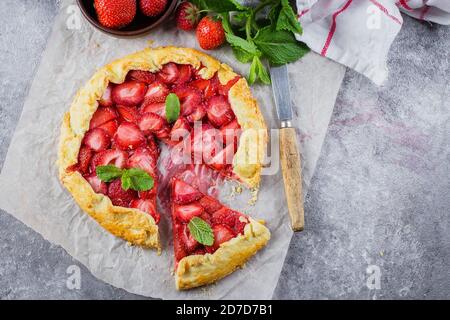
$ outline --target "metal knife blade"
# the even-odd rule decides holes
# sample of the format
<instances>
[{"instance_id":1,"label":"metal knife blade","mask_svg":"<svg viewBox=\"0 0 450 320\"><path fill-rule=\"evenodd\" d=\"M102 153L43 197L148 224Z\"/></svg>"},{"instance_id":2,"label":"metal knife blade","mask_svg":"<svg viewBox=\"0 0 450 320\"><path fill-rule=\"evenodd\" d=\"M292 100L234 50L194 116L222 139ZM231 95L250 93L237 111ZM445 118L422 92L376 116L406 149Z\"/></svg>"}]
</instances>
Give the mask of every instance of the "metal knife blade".
<instances>
[{"instance_id":1,"label":"metal knife blade","mask_svg":"<svg viewBox=\"0 0 450 320\"><path fill-rule=\"evenodd\" d=\"M282 123L288 121L292 120L292 110L290 92L289 79L286 64L281 66L273 67L270 68L271 79L274 98L278 116Z\"/></svg>"}]
</instances>

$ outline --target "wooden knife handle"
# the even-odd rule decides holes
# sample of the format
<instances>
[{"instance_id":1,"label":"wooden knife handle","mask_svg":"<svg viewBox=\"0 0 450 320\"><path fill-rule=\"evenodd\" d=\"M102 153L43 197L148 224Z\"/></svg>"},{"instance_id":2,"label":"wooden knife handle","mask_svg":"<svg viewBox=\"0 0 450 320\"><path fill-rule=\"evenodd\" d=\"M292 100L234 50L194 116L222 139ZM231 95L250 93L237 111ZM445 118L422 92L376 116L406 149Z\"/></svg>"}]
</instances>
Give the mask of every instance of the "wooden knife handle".
<instances>
[{"instance_id":1,"label":"wooden knife handle","mask_svg":"<svg viewBox=\"0 0 450 320\"><path fill-rule=\"evenodd\" d=\"M296 135L295 128L286 127L288 128L281 128L279 137L280 143L280 157L283 177L286 197L292 227L293 231L302 231L304 227L304 217L303 198L302 187L301 164L300 154L299 154Z\"/></svg>"}]
</instances>

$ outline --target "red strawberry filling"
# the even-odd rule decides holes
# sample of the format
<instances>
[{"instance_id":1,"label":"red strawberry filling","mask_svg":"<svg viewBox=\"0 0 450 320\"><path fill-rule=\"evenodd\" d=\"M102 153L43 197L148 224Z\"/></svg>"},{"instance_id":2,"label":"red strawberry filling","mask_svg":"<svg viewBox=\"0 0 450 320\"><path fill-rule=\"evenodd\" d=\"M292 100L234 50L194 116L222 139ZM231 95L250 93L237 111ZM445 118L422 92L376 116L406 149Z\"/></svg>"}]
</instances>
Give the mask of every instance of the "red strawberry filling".
<instances>
[{"instance_id":1,"label":"red strawberry filling","mask_svg":"<svg viewBox=\"0 0 450 320\"><path fill-rule=\"evenodd\" d=\"M172 218L174 242L174 251L177 262L186 256L195 254L214 253L222 244L243 233L245 225L249 223L248 217L223 205L217 200L200 192L196 188L177 178L173 178L171 182L172 212ZM199 217L210 225L214 236L214 240L210 246L199 243L190 232L189 223L195 217Z\"/></svg>"},{"instance_id":2,"label":"red strawberry filling","mask_svg":"<svg viewBox=\"0 0 450 320\"><path fill-rule=\"evenodd\" d=\"M90 184L95 192L107 195L114 205L138 209L151 215L158 224L160 219L156 204L158 181L157 163L160 151L155 138L170 146L181 145L181 141L191 140L187 158L205 164L227 176L230 173L231 161L237 149L239 125L228 101L228 91L239 78L234 79L225 85L220 84L217 75L207 80L201 78L197 70L190 65L168 63L157 73L140 70L130 70L122 84L109 84L98 102L99 106L91 119L89 128L84 137L79 151L77 164L67 169L79 171ZM212 214L225 208L215 199L205 195L188 185L174 184L172 194L175 205L173 212L178 224L173 228L176 235L176 247L181 248L177 254L177 261L188 254L212 252L231 236L235 236L243 230L237 222L230 223L214 222L212 226L216 239L213 245L208 248L196 241L189 232L187 225L192 217L200 217L208 222L217 221ZM96 174L96 166L114 165L119 168L139 168L148 173L154 180L153 189L138 192L131 189L123 190L119 179L108 182L101 181ZM170 124L166 118L166 107L165 100L169 93L175 93L180 101L180 116Z\"/></svg>"},{"instance_id":3,"label":"red strawberry filling","mask_svg":"<svg viewBox=\"0 0 450 320\"><path fill-rule=\"evenodd\" d=\"M163 83L158 81L156 81L148 85L147 91L144 97L146 104L148 104L158 102L164 102L166 98L166 97L169 93L170 92L168 87Z\"/></svg>"}]
</instances>

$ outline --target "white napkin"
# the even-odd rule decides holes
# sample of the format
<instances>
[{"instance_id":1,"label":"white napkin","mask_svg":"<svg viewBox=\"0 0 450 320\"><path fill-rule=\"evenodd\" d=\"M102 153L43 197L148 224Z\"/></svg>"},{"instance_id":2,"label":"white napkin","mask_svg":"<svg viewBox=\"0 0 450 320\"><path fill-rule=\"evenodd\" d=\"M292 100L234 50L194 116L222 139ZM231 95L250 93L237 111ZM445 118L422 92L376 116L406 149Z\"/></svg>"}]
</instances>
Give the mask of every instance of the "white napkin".
<instances>
[{"instance_id":1,"label":"white napkin","mask_svg":"<svg viewBox=\"0 0 450 320\"><path fill-rule=\"evenodd\" d=\"M304 30L302 35L297 35L297 39L304 42L314 51L353 69L363 74L372 80L375 84L380 85L387 79L388 73L386 62L389 49L394 39L401 28L403 21L400 11L418 19L446 25L450 25L450 0L332 0L297 0L298 18Z\"/></svg>"}]
</instances>

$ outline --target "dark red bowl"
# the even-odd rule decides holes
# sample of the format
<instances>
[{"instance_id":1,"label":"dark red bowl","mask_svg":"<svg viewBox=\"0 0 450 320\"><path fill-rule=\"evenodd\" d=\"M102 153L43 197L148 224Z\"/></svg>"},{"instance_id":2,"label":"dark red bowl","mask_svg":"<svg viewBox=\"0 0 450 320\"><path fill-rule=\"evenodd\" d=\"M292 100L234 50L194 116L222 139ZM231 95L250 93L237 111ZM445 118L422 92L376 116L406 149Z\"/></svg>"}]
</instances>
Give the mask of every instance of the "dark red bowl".
<instances>
[{"instance_id":1,"label":"dark red bowl","mask_svg":"<svg viewBox=\"0 0 450 320\"><path fill-rule=\"evenodd\" d=\"M152 29L158 26L169 18L177 6L179 0L169 0L165 10L159 17L148 17L139 12L139 7L136 16L132 22L127 26L120 29L113 29L105 27L98 22L97 17L93 3L93 0L77 0L77 3L84 17L97 29L112 36L124 38L129 37L131 38L146 34Z\"/></svg>"}]
</instances>

